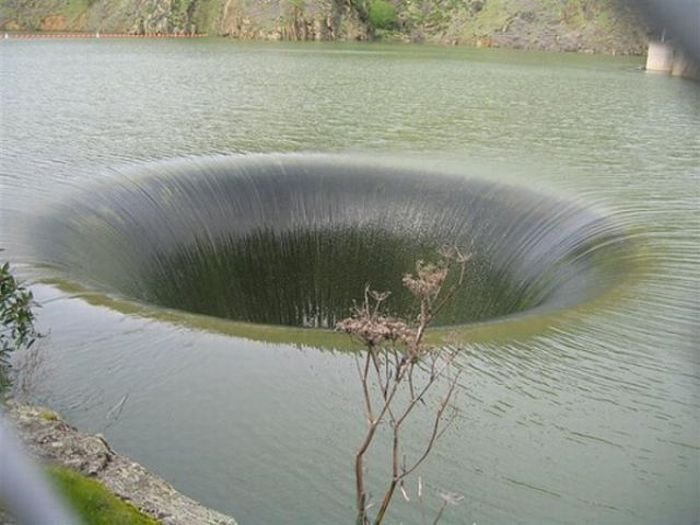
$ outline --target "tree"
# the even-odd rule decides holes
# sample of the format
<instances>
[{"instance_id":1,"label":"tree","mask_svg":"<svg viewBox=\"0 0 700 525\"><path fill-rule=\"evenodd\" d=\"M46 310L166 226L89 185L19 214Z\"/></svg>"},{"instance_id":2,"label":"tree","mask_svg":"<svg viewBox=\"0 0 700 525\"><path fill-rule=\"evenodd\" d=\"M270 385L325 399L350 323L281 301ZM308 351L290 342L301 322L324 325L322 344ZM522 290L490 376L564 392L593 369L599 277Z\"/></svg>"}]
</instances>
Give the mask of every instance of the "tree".
<instances>
[{"instance_id":1,"label":"tree","mask_svg":"<svg viewBox=\"0 0 700 525\"><path fill-rule=\"evenodd\" d=\"M452 403L461 370L453 365L457 352L455 348L425 344L426 329L463 283L466 264L469 258L455 248L447 248L440 251L441 258L436 264L417 261L415 274L406 274L401 281L416 299L419 309L415 320L410 321L390 316L383 311L389 292L378 293L366 286L363 304L355 307L350 316L337 324L337 329L347 333L361 342L365 349L364 356L355 359L362 388L367 429L355 457L355 468L357 525L382 524L397 489L408 499L404 481L423 463L455 418L456 413ZM389 430L391 441L391 474L375 516L370 517L371 504L365 477L366 455L382 426ZM443 395L431 409L431 424L421 453L416 458L408 459L402 448L401 432L406 421L418 406L426 405L430 394L440 382L445 382ZM459 274L451 286L444 290L449 274L456 265ZM451 500L446 498L435 521L439 520L445 507Z\"/></svg>"},{"instance_id":2,"label":"tree","mask_svg":"<svg viewBox=\"0 0 700 525\"><path fill-rule=\"evenodd\" d=\"M37 306L33 299L32 292L26 289L12 274L9 263L6 263L0 267L0 393L9 385L10 353L16 350L31 348L39 335L34 326L35 315L31 308Z\"/></svg>"}]
</instances>

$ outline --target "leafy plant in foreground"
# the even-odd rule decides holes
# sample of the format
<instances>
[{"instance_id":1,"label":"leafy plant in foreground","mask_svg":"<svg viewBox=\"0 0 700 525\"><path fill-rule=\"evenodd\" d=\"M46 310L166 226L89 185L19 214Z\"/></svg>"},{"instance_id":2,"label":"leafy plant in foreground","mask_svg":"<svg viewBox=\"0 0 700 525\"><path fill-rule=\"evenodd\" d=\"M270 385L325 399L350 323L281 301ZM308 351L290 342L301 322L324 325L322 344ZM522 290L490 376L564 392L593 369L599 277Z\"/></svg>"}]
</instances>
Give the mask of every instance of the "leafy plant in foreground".
<instances>
[{"instance_id":1,"label":"leafy plant in foreground","mask_svg":"<svg viewBox=\"0 0 700 525\"><path fill-rule=\"evenodd\" d=\"M4 390L9 384L8 374L10 366L9 358L11 352L21 349L29 349L35 342L39 335L34 326L35 315L31 308L37 306L33 299L32 292L28 290L15 278L10 269L10 265L7 262L0 267L0 391Z\"/></svg>"}]
</instances>

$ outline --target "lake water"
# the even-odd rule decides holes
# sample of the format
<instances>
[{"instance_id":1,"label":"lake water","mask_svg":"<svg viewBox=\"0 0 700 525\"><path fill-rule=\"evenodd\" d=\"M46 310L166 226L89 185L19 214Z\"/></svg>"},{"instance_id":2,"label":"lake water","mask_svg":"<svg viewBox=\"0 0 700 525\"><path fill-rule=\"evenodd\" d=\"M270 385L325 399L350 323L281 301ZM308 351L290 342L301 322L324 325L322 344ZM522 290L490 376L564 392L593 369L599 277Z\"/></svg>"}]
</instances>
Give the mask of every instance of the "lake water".
<instances>
[{"instance_id":1,"label":"lake water","mask_svg":"<svg viewBox=\"0 0 700 525\"><path fill-rule=\"evenodd\" d=\"M83 430L104 433L113 447L152 469L187 494L246 523L345 523L353 521L353 456L364 426L353 354L334 349L335 340L318 331L241 325L142 304L97 281L111 263L102 246L123 233L90 227L90 218L133 216L136 199L110 189L141 177L167 185L171 171L181 177L203 157L227 155L231 164L317 160L343 166L350 163L448 174L544 195L558 203L527 239L535 243L564 228L563 201L615 225L631 248L622 258L626 270L597 285L607 289L544 313L465 328L462 335L464 375L458 401L461 416L420 472L426 487L425 503L398 501L390 522L421 523L439 507L441 491L464 495L462 503L448 508L443 523L577 523L697 524L700 487L700 317L700 87L694 82L639 72L640 59L398 46L333 44L251 44L205 39L188 41L5 41L0 43L0 247L22 276L34 283L46 360L36 396ZM206 207L187 206L169 216L133 221L145 251L158 232L177 233L179 216L191 223ZM524 266L538 266L525 243L509 253ZM416 426L408 437L414 452L423 433Z\"/></svg>"}]
</instances>

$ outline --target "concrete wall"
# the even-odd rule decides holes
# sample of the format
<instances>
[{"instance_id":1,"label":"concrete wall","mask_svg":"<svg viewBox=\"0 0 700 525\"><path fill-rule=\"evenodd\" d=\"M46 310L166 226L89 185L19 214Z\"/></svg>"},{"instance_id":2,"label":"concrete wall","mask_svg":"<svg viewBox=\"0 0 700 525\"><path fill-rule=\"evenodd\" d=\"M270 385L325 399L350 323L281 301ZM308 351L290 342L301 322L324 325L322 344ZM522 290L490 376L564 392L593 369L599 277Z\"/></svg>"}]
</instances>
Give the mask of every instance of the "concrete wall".
<instances>
[{"instance_id":1,"label":"concrete wall","mask_svg":"<svg viewBox=\"0 0 700 525\"><path fill-rule=\"evenodd\" d=\"M650 42L649 44L646 65L646 70L650 72L669 74L686 78L700 79L700 67L689 56L679 49L675 49L671 43L667 42Z\"/></svg>"}]
</instances>

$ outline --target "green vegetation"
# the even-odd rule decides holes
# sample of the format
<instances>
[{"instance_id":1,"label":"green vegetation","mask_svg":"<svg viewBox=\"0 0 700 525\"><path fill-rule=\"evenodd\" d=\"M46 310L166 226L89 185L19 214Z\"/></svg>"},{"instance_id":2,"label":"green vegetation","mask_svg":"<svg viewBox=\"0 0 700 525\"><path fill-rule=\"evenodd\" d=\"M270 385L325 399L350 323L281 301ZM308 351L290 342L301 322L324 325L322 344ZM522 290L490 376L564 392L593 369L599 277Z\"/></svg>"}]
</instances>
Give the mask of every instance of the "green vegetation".
<instances>
[{"instance_id":1,"label":"green vegetation","mask_svg":"<svg viewBox=\"0 0 700 525\"><path fill-rule=\"evenodd\" d=\"M63 495L71 507L82 520L85 525L157 525L157 521L142 513L138 509L114 496L102 485L98 482L87 478L71 470L59 467L49 467L48 473L57 490Z\"/></svg>"},{"instance_id":2,"label":"green vegetation","mask_svg":"<svg viewBox=\"0 0 700 525\"><path fill-rule=\"evenodd\" d=\"M397 15L395 7L391 3L386 0L370 0L369 7L369 18L370 22L375 29L388 30L395 29L397 25Z\"/></svg>"},{"instance_id":3,"label":"green vegetation","mask_svg":"<svg viewBox=\"0 0 700 525\"><path fill-rule=\"evenodd\" d=\"M39 336L35 329L33 324L35 317L32 309L35 305L32 293L16 280L10 269L9 262L0 267L0 393L9 385L8 373L10 368L9 358L11 352L25 348L30 348Z\"/></svg>"}]
</instances>

